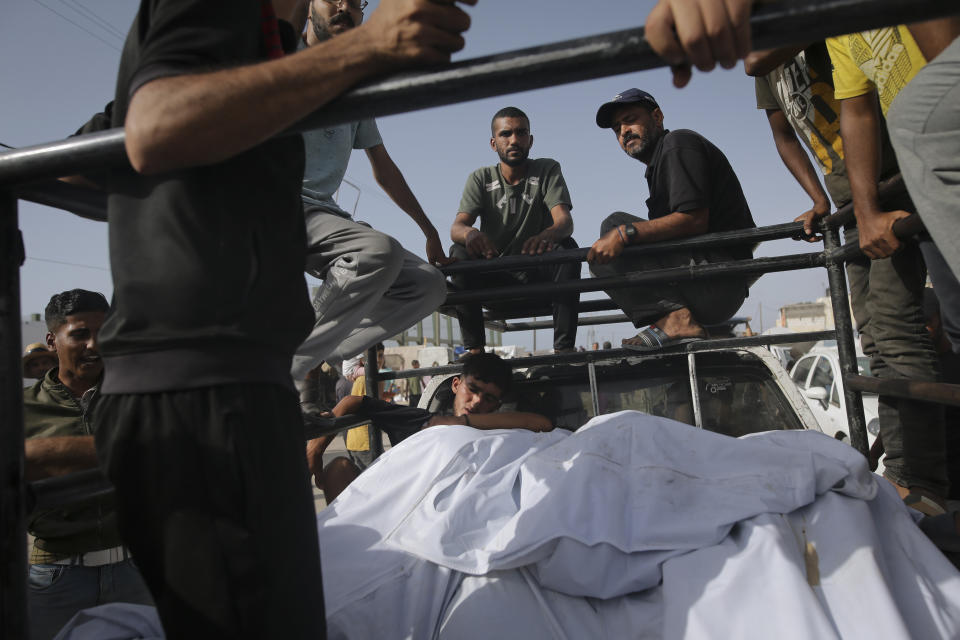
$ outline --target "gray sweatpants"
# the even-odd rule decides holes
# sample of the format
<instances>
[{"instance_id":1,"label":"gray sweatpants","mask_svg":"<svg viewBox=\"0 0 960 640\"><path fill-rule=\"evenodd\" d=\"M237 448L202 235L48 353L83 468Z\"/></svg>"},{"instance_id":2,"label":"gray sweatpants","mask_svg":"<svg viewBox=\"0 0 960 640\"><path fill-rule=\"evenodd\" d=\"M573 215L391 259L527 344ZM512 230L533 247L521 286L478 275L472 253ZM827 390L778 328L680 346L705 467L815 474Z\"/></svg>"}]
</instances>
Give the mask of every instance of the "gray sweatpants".
<instances>
[{"instance_id":1,"label":"gray sweatpants","mask_svg":"<svg viewBox=\"0 0 960 640\"><path fill-rule=\"evenodd\" d=\"M446 297L446 282L441 272L404 248L393 238L359 223L318 208L305 211L308 243L307 273L324 280L313 300L316 317L314 329L298 350L293 360L292 376L300 380L323 360L336 364L363 351L379 342L402 332L435 310Z\"/></svg>"},{"instance_id":2,"label":"gray sweatpants","mask_svg":"<svg viewBox=\"0 0 960 640\"><path fill-rule=\"evenodd\" d=\"M894 100L887 115L888 128L904 180L925 225L955 276L960 277L960 37L919 72Z\"/></svg>"}]
</instances>

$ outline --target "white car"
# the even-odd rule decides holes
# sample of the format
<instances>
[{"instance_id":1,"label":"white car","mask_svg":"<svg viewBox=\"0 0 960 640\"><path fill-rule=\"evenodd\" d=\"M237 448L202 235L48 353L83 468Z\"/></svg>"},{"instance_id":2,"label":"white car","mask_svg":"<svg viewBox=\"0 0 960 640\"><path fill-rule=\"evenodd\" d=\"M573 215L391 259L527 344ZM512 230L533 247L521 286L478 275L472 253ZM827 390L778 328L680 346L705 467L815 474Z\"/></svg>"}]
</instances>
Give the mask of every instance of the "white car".
<instances>
[{"instance_id":1,"label":"white car","mask_svg":"<svg viewBox=\"0 0 960 640\"><path fill-rule=\"evenodd\" d=\"M823 341L816 345L796 362L790 372L791 378L797 385L824 432L834 436L838 439L849 441L849 431L838 351L835 341ZM878 398L877 394L863 394L864 412L868 434L868 441L871 446L879 433ZM864 355L858 345L857 350L858 369L861 375L870 375L869 358Z\"/></svg>"}]
</instances>

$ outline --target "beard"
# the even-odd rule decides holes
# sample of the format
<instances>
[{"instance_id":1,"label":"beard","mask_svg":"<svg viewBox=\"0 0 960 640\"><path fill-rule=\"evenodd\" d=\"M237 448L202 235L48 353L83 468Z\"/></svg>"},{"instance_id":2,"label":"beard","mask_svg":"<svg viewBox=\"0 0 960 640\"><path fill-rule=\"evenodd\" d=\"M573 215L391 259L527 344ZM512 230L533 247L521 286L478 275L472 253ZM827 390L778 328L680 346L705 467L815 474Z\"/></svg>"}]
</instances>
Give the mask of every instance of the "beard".
<instances>
[{"instance_id":1,"label":"beard","mask_svg":"<svg viewBox=\"0 0 960 640\"><path fill-rule=\"evenodd\" d=\"M515 167L522 165L527 161L529 152L530 151L518 148L511 148L503 151L498 151L498 155L501 161L508 166ZM511 156L508 154L512 151L520 151L520 156Z\"/></svg>"},{"instance_id":2,"label":"beard","mask_svg":"<svg viewBox=\"0 0 960 640\"><path fill-rule=\"evenodd\" d=\"M325 41L332 37L333 33L330 31L334 27L343 27L344 31L355 27L356 23L350 13L345 11L340 11L327 21L325 21L313 14L310 15L310 19L316 39L321 42Z\"/></svg>"},{"instance_id":3,"label":"beard","mask_svg":"<svg viewBox=\"0 0 960 640\"><path fill-rule=\"evenodd\" d=\"M639 143L630 148L625 148L624 151L631 157L639 161L646 162L650 158L657 143L663 134L663 129L647 129L641 136L631 135L624 140L624 145L628 144L631 140L639 140Z\"/></svg>"}]
</instances>

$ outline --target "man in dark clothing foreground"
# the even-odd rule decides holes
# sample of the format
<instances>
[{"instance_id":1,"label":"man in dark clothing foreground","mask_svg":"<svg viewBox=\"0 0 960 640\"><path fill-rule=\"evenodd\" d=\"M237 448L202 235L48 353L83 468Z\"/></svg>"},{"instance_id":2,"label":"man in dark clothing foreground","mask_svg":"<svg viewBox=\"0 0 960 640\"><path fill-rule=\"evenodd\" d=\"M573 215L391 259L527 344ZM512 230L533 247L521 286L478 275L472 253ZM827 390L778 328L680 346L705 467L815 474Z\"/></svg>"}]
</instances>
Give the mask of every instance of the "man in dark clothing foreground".
<instances>
[{"instance_id":1,"label":"man in dark clothing foreground","mask_svg":"<svg viewBox=\"0 0 960 640\"><path fill-rule=\"evenodd\" d=\"M415 64L440 64L461 48L470 17L450 2L441 4L425 0L383 0L368 22L331 41L292 54L304 22L304 0L142 0L122 54L110 126L123 127L130 166L110 170L107 180L111 265L116 294L101 336L106 375L95 416L97 452L116 487L120 528L153 594L168 638L275 638L316 640L325 637L323 596L314 512L303 452L303 425L290 374L293 353L314 323L304 279L306 240L301 198L305 151L300 136L280 134L363 79Z\"/></svg>"}]
</instances>

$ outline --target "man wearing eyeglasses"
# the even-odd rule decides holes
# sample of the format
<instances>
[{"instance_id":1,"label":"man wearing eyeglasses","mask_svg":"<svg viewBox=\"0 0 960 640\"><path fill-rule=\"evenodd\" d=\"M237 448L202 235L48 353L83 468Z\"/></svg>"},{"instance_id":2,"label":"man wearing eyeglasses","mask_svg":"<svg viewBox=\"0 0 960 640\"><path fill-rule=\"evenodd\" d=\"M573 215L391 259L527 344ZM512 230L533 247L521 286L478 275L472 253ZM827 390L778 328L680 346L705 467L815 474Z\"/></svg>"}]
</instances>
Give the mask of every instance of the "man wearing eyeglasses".
<instances>
[{"instance_id":1,"label":"man wearing eyeglasses","mask_svg":"<svg viewBox=\"0 0 960 640\"><path fill-rule=\"evenodd\" d=\"M426 255L431 264L448 264L437 232L385 148L373 118L305 132L306 165L302 190L309 249L306 272L324 280L314 296L315 327L295 356L292 373L300 389L311 383L303 378L323 359L338 366L345 358L360 353L384 339L399 334L437 308L446 296L445 278L440 271L401 246L394 238L355 221L333 198L341 186L353 148L365 150L375 178L390 197L419 226L426 238ZM357 27L364 19L365 0L312 0L309 7L308 23L301 49L316 46Z\"/></svg>"},{"instance_id":2,"label":"man wearing eyeglasses","mask_svg":"<svg viewBox=\"0 0 960 640\"><path fill-rule=\"evenodd\" d=\"M451 407L440 407L441 414L424 409L388 403L368 396L347 396L330 412L336 417L354 415L370 419L376 426L387 434L393 446L424 428L441 425L459 425L482 429L525 429L538 432L553 430L553 426L548 418L539 414L527 412L497 412L512 383L512 372L510 366L496 354L482 352L464 357L462 373L451 380L452 413L446 413ZM308 465L318 487L324 490L327 503L332 502L360 473L360 469L346 457L338 457L324 467L322 455L334 437L325 436L307 442Z\"/></svg>"},{"instance_id":3,"label":"man wearing eyeglasses","mask_svg":"<svg viewBox=\"0 0 960 640\"><path fill-rule=\"evenodd\" d=\"M323 591L313 503L303 452L303 423L289 374L294 351L310 331L313 315L305 287L306 239L301 193L304 164L303 140L284 131L366 78L417 65L446 63L461 48L470 17L454 4L419 0L383 0L366 24L328 43L295 52L306 0L142 0L123 51L109 125L124 128L129 166L111 168L106 178L114 299L99 338L106 373L95 413L97 456L115 487L120 529L152 594L168 638L317 640L325 637Z\"/></svg>"}]
</instances>

